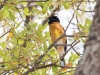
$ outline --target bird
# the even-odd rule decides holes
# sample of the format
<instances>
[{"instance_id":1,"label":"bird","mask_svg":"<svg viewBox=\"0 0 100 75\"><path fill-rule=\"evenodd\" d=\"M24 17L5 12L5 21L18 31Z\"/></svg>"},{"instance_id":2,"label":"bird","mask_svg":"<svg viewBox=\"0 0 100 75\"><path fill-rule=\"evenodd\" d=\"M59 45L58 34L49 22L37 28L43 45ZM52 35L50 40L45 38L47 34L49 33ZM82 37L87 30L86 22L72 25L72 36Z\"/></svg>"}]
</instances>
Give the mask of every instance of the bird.
<instances>
[{"instance_id":1,"label":"bird","mask_svg":"<svg viewBox=\"0 0 100 75\"><path fill-rule=\"evenodd\" d=\"M48 18L48 22L50 35L52 42L54 42L56 40L65 33L65 31L63 27L60 23L60 21L58 17L56 16L52 16ZM65 61L63 56L65 53L67 49L67 46L63 45L65 46L61 46L58 44L67 44L67 40L66 37L61 38L60 40L58 40L56 44L59 46L54 46L56 49L58 53L60 60L60 66L65 66ZM62 57L63 57L63 58L62 59Z\"/></svg>"}]
</instances>

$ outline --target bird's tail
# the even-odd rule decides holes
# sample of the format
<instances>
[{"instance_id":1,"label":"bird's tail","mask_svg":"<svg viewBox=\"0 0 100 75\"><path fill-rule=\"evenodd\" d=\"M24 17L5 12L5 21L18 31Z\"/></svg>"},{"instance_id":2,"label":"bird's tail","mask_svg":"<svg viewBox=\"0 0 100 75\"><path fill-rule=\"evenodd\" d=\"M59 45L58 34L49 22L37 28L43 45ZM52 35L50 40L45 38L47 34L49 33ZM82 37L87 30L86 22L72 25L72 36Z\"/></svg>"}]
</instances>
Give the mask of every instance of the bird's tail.
<instances>
[{"instance_id":1,"label":"bird's tail","mask_svg":"<svg viewBox=\"0 0 100 75\"><path fill-rule=\"evenodd\" d=\"M60 66L65 66L65 62L64 58L62 59L60 59Z\"/></svg>"},{"instance_id":2,"label":"bird's tail","mask_svg":"<svg viewBox=\"0 0 100 75\"><path fill-rule=\"evenodd\" d=\"M64 49L64 47L60 46L58 46L57 49L58 55L59 53L60 62L60 66L65 66L65 61L63 56L65 52Z\"/></svg>"}]
</instances>

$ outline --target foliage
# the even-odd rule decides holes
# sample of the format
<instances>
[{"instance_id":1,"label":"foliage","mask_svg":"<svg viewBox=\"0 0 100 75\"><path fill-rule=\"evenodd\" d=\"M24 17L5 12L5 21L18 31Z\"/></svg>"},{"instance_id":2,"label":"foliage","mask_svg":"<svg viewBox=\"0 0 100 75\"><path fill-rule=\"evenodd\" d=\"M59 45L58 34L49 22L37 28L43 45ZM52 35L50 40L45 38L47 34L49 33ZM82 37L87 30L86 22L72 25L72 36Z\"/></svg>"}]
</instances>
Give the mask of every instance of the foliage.
<instances>
[{"instance_id":1,"label":"foliage","mask_svg":"<svg viewBox=\"0 0 100 75\"><path fill-rule=\"evenodd\" d=\"M29 75L44 75L56 74L69 75L73 74L73 70L75 70L76 69L72 68L65 72L60 71L59 60L58 55L55 49L56 48L51 48L48 53L48 47L50 46L52 42L51 41L50 36L48 31L46 31L48 24L47 26L47 22L43 27L42 24L36 22L36 19L41 19L46 18L50 15L48 12L49 10L52 14L53 10L54 9L59 7L57 6L64 6L65 10L70 9L74 10L74 11L76 15L79 19L83 15L85 11L86 10L80 11L78 9L76 10L74 9L80 6L76 6L80 3L81 4L81 2L77 0L66 1L62 0L61 1L55 0L51 0L45 1L47 0L33 1L35 0L31 1L9 0L3 0L5 1L0 1L1 5L0 12L0 25L3 29L0 31L4 31L0 38L0 74L2 75L6 74L13 75L22 75L28 70L29 70L36 65L34 64L38 61L40 61L40 62ZM87 36L88 34L91 23L91 19L87 18L86 18L82 24L80 19L78 23L77 24L78 29L79 27L79 32L72 34L75 36L73 40L80 40L84 42L85 42L87 38L83 39L82 36ZM72 52L69 58L68 63L71 63L74 67L77 65L77 61L80 57L75 53ZM44 54L45 54L43 58L40 60L37 59L42 56ZM85 0L82 3L83 3L83 7L85 3ZM33 4L31 7L30 3L34 3ZM81 11L83 14L80 14ZM73 47L75 46L72 43ZM28 20L28 24L27 22Z\"/></svg>"}]
</instances>

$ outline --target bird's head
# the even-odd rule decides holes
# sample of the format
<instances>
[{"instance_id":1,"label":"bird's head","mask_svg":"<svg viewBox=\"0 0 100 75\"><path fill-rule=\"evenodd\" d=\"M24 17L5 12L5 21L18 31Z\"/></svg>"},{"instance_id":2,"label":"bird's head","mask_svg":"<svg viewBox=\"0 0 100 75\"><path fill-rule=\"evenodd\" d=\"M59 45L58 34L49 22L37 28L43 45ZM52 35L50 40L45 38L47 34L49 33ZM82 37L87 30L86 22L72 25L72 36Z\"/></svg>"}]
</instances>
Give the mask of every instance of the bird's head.
<instances>
[{"instance_id":1,"label":"bird's head","mask_svg":"<svg viewBox=\"0 0 100 75\"><path fill-rule=\"evenodd\" d=\"M59 18L56 16L52 16L48 18L48 24L50 24L54 22L60 22Z\"/></svg>"}]
</instances>

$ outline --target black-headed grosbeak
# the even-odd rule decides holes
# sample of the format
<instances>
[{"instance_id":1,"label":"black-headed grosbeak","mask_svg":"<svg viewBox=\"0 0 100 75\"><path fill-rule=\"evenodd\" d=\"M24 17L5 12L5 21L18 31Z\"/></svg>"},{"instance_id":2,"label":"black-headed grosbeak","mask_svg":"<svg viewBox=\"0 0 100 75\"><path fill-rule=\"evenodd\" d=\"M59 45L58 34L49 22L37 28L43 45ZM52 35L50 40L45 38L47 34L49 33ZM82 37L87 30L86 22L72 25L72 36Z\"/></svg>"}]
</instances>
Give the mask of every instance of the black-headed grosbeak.
<instances>
[{"instance_id":1,"label":"black-headed grosbeak","mask_svg":"<svg viewBox=\"0 0 100 75\"><path fill-rule=\"evenodd\" d=\"M60 36L64 34L64 29L60 23L60 21L57 16L51 16L50 18L49 16L49 21L48 22L49 26L49 30L52 42L53 42L59 38ZM61 66L65 66L65 62L64 58L61 57L64 55L64 54L67 48L66 46L57 46L55 47L59 55L60 60L61 60L60 64ZM61 38L56 44L58 45L61 44L66 44L67 42L67 41L66 37Z\"/></svg>"}]
</instances>

